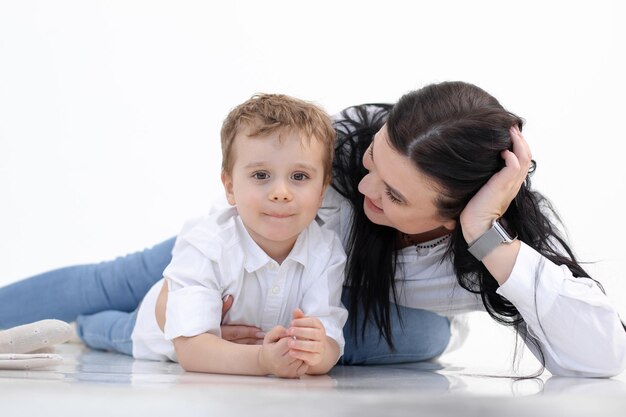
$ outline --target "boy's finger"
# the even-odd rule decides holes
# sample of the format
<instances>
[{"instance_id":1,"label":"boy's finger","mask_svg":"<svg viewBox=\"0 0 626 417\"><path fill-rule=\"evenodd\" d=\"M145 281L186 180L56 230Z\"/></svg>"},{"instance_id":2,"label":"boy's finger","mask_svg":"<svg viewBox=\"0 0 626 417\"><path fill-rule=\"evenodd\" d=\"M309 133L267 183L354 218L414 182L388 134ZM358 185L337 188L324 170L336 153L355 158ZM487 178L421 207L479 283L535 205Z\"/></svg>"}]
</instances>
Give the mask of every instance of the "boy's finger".
<instances>
[{"instance_id":1,"label":"boy's finger","mask_svg":"<svg viewBox=\"0 0 626 417\"><path fill-rule=\"evenodd\" d=\"M308 365L308 364L317 363L319 362L319 353L314 353L296 350L290 350L289 355L297 359L302 361Z\"/></svg>"},{"instance_id":2,"label":"boy's finger","mask_svg":"<svg viewBox=\"0 0 626 417\"><path fill-rule=\"evenodd\" d=\"M276 342L282 338L287 337L288 333L284 327L280 326L276 326L267 333L264 339L267 342Z\"/></svg>"},{"instance_id":3,"label":"boy's finger","mask_svg":"<svg viewBox=\"0 0 626 417\"><path fill-rule=\"evenodd\" d=\"M290 339L288 342L288 347L292 350L294 350L314 353L318 353L322 350L322 346L319 341L297 340Z\"/></svg>"},{"instance_id":4,"label":"boy's finger","mask_svg":"<svg viewBox=\"0 0 626 417\"><path fill-rule=\"evenodd\" d=\"M319 328L296 327L292 327L288 329L289 335L298 339L311 340L315 340L320 341L323 335Z\"/></svg>"},{"instance_id":5,"label":"boy's finger","mask_svg":"<svg viewBox=\"0 0 626 417\"><path fill-rule=\"evenodd\" d=\"M303 360L296 371L297 376L301 376L305 374L308 371L309 365L305 362Z\"/></svg>"},{"instance_id":6,"label":"boy's finger","mask_svg":"<svg viewBox=\"0 0 626 417\"><path fill-rule=\"evenodd\" d=\"M296 327L311 328L322 329L324 328L320 320L315 317L303 317L305 318L300 318L292 320L291 325L291 327Z\"/></svg>"}]
</instances>

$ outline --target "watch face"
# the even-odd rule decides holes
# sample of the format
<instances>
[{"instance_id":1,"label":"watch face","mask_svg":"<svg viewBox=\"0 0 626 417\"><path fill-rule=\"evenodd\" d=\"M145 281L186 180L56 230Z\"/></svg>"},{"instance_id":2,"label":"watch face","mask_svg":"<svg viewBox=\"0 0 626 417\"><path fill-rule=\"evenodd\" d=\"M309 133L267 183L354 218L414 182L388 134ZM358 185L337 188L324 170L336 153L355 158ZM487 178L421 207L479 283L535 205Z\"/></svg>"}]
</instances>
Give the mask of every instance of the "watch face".
<instances>
[{"instance_id":1,"label":"watch face","mask_svg":"<svg viewBox=\"0 0 626 417\"><path fill-rule=\"evenodd\" d=\"M511 228L509 227L509 223L503 217L494 221L493 225L496 230L502 237L504 242L510 242L516 239L517 235L511 232Z\"/></svg>"}]
</instances>

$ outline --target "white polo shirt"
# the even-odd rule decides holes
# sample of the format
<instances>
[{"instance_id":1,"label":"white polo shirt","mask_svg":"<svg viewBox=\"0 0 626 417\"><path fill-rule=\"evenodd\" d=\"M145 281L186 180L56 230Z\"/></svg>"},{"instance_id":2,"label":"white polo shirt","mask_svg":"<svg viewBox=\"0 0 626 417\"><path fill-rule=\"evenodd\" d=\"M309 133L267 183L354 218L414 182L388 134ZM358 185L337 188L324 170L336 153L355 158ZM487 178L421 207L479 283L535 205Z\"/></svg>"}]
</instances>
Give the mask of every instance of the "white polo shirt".
<instances>
[{"instance_id":1,"label":"white polo shirt","mask_svg":"<svg viewBox=\"0 0 626 417\"><path fill-rule=\"evenodd\" d=\"M224 318L223 324L240 324L258 327L267 332L277 325L289 326L294 308L301 308L306 316L316 316L324 325L327 335L337 342L343 355L344 341L342 329L347 317L347 311L341 304L341 294L344 278L345 254L340 241L334 232L322 229L315 221L301 233L288 257L280 265L267 255L250 237L234 207L216 210L203 220L186 224L178 237L173 250L173 258L163 274L168 281L170 290L167 303L165 333L161 332L156 322L155 305L164 280L154 285L143 300L138 312L136 324L132 336L134 358L177 361L172 340L180 336L190 337L207 332L221 337L220 326L222 319L222 299L227 295L234 296L234 303Z\"/></svg>"}]
</instances>

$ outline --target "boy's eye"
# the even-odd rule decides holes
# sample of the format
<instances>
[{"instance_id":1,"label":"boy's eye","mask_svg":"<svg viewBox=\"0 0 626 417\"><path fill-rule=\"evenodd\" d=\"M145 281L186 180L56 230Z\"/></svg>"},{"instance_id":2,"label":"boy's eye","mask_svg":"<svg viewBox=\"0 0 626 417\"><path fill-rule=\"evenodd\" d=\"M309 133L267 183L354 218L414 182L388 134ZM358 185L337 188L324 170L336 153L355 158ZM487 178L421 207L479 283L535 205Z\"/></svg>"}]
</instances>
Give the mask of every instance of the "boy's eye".
<instances>
[{"instance_id":1,"label":"boy's eye","mask_svg":"<svg viewBox=\"0 0 626 417\"><path fill-rule=\"evenodd\" d=\"M302 172L297 172L292 175L292 179L296 180L297 181L302 181L308 178L307 174L306 174Z\"/></svg>"},{"instance_id":2,"label":"boy's eye","mask_svg":"<svg viewBox=\"0 0 626 417\"><path fill-rule=\"evenodd\" d=\"M257 172L253 173L252 177L257 180L264 180L269 178L269 175L265 172Z\"/></svg>"}]
</instances>

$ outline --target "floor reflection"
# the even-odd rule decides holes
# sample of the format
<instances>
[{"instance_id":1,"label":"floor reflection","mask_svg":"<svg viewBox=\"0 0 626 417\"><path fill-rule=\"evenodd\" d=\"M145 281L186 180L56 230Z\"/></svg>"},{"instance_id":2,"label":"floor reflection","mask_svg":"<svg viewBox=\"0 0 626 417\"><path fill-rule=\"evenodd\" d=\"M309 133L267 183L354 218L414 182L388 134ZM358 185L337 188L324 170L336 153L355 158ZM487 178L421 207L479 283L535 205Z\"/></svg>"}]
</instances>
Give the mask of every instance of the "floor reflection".
<instances>
[{"instance_id":1,"label":"floor reflection","mask_svg":"<svg viewBox=\"0 0 626 417\"><path fill-rule=\"evenodd\" d=\"M433 362L379 366L337 366L326 376L306 376L298 380L289 380L277 378L218 375L184 372L177 363L165 362L139 361L127 356L106 352L91 350L79 344L65 344L56 349L64 358L64 363L56 367L44 370L18 371L0 371L0 380L34 380L74 384L81 383L145 386L207 385L289 389L315 389L319 390L400 392L423 396L434 395L479 395L519 397L537 395L626 395L626 384L622 378L600 379L551 377L546 375L539 378L520 379L503 377L496 378L487 376L488 372L480 373L474 372L470 373L465 369Z\"/></svg>"},{"instance_id":2,"label":"floor reflection","mask_svg":"<svg viewBox=\"0 0 626 417\"><path fill-rule=\"evenodd\" d=\"M139 361L123 355L90 350L79 344L65 344L56 350L64 357L64 363L51 369L24 371L0 371L0 391L13 400L1 414L14 410L24 410L30 398L42 398L57 405L62 401L76 402L89 409L95 401L102 415L109 415L120 407L144 410L150 402L151 414L166 410L173 412L184 403L187 410L193 409L204 415L210 410L215 414L236 414L274 415L286 406L301 416L308 415L340 416L357 414L361 417L382 414L386 417L408 414L417 416L460 415L530 415L534 417L553 416L555 405L567 410L567 416L613 415L614 410L626 410L626 384L623 376L610 379L597 379L550 377L520 379L504 377L488 377L489 372L481 372L439 363L425 363L377 366L337 366L328 375L304 377L295 381L277 378L217 375L185 372L176 363ZM116 397L115 402L107 402L108 397Z\"/></svg>"}]
</instances>

